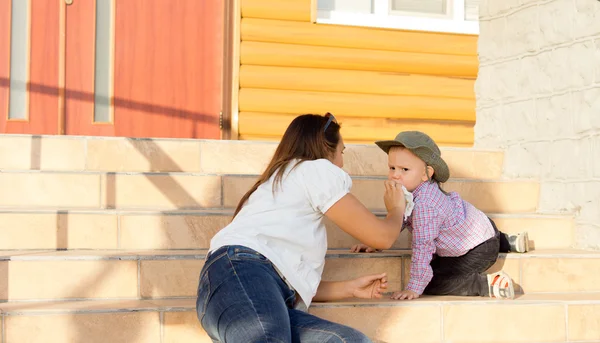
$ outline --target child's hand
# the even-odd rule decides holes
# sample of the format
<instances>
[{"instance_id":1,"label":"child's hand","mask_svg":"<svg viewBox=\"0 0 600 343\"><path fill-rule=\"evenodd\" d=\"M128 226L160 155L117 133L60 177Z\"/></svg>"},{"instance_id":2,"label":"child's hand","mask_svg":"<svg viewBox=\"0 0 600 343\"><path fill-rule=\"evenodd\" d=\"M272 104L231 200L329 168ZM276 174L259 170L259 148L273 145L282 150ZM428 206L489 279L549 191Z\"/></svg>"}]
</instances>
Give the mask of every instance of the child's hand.
<instances>
[{"instance_id":1,"label":"child's hand","mask_svg":"<svg viewBox=\"0 0 600 343\"><path fill-rule=\"evenodd\" d=\"M416 299L420 296L418 294L412 291L408 290L403 290L405 291L395 292L394 292L391 298L395 300L409 300Z\"/></svg>"},{"instance_id":2,"label":"child's hand","mask_svg":"<svg viewBox=\"0 0 600 343\"><path fill-rule=\"evenodd\" d=\"M366 299L381 298L383 293L387 290L388 282L386 273L375 275L369 275L361 277L348 281L348 286L353 297Z\"/></svg>"},{"instance_id":3,"label":"child's hand","mask_svg":"<svg viewBox=\"0 0 600 343\"><path fill-rule=\"evenodd\" d=\"M363 244L357 244L353 246L352 246L350 250L352 252L358 253L361 252L371 253L376 252L381 252L381 250L379 249L375 249Z\"/></svg>"}]
</instances>

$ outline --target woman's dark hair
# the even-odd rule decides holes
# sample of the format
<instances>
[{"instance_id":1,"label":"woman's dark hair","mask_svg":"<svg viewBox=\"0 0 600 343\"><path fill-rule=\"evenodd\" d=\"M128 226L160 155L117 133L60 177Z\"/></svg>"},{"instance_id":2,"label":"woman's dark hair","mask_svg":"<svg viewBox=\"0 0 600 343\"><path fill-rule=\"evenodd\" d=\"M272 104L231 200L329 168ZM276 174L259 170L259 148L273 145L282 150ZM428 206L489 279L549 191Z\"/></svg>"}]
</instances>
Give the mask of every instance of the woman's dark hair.
<instances>
[{"instance_id":1,"label":"woman's dark hair","mask_svg":"<svg viewBox=\"0 0 600 343\"><path fill-rule=\"evenodd\" d=\"M254 191L262 184L269 180L275 172L274 185L281 184L283 175L289 164L294 160L300 160L294 167L307 160L327 159L333 157L340 140L340 125L329 112L324 116L313 114L306 114L296 117L290 124L286 130L273 156L266 169L253 186L240 200L234 213L234 217L236 216Z\"/></svg>"}]
</instances>

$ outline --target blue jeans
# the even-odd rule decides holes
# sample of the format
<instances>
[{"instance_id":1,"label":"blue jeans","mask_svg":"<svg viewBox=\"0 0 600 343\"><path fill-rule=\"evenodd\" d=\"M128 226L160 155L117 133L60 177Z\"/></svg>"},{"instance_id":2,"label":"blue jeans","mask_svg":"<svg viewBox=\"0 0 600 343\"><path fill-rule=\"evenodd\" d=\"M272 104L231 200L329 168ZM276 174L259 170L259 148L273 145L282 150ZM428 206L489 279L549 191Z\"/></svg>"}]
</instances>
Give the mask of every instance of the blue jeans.
<instances>
[{"instance_id":1,"label":"blue jeans","mask_svg":"<svg viewBox=\"0 0 600 343\"><path fill-rule=\"evenodd\" d=\"M202 326L214 342L231 343L285 343L289 342L316 343L372 343L365 335L352 328L325 320L293 308L296 298L295 292L283 281L268 259L254 250L241 246L226 246L216 250L209 255L201 272L196 303L197 314Z\"/></svg>"}]
</instances>

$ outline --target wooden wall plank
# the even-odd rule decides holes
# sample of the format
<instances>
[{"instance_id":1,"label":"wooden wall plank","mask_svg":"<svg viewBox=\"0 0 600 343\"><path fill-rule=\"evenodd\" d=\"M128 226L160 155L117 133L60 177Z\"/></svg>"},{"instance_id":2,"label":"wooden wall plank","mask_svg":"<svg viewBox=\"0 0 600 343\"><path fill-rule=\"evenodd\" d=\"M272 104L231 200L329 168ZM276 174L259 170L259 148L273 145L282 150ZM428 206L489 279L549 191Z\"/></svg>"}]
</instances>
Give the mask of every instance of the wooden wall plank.
<instances>
[{"instance_id":1,"label":"wooden wall plank","mask_svg":"<svg viewBox=\"0 0 600 343\"><path fill-rule=\"evenodd\" d=\"M241 28L241 36L243 41L253 41L333 47L354 48L373 50L383 50L426 53L477 56L478 35L464 35L440 33L369 28L365 27L322 24L315 24L307 22L296 22L290 21L243 18ZM274 1L273 3L285 4L285 1Z\"/></svg>"},{"instance_id":2,"label":"wooden wall plank","mask_svg":"<svg viewBox=\"0 0 600 343\"><path fill-rule=\"evenodd\" d=\"M342 126L341 132L345 141L349 142L365 142L372 143L376 140L387 139L393 139L400 131L409 130L418 130L428 133L439 145L466 146L472 145L474 137L473 123L456 123L425 121L395 120L383 118L346 117L335 115ZM293 114L245 112L240 112L240 134L242 139L263 140L278 140L283 134L288 125L297 115Z\"/></svg>"},{"instance_id":3,"label":"wooden wall plank","mask_svg":"<svg viewBox=\"0 0 600 343\"><path fill-rule=\"evenodd\" d=\"M371 117L405 119L461 121L475 122L475 101L464 99L409 96L398 96L365 94L277 90L242 88L239 96L240 111L276 113L288 113L293 114L331 112L336 115L359 117Z\"/></svg>"},{"instance_id":4,"label":"wooden wall plank","mask_svg":"<svg viewBox=\"0 0 600 343\"><path fill-rule=\"evenodd\" d=\"M241 65L281 66L336 69L395 72L415 74L453 76L475 78L478 71L478 61L476 56L466 56L388 51L312 46L288 44L255 42L246 41L241 43Z\"/></svg>"},{"instance_id":5,"label":"wooden wall plank","mask_svg":"<svg viewBox=\"0 0 600 343\"><path fill-rule=\"evenodd\" d=\"M265 66L243 65L240 70L240 84L242 88L252 88L332 92L391 95L407 95L460 98L474 100L474 86L475 80L469 79L409 74L394 72L380 72L310 68L278 67Z\"/></svg>"},{"instance_id":6,"label":"wooden wall plank","mask_svg":"<svg viewBox=\"0 0 600 343\"><path fill-rule=\"evenodd\" d=\"M275 1L271 0L241 0L241 10L242 18L257 18L274 19L309 22L311 21L311 12L312 0L279 0Z\"/></svg>"}]
</instances>

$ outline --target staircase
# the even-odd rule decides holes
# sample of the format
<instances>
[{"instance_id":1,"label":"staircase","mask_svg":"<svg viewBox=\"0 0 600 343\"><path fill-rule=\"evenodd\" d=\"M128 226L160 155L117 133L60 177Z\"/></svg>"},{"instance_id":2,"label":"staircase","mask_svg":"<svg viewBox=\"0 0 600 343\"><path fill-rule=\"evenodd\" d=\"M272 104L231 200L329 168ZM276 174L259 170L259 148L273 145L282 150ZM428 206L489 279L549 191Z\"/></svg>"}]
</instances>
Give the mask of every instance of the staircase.
<instances>
[{"instance_id":1,"label":"staircase","mask_svg":"<svg viewBox=\"0 0 600 343\"><path fill-rule=\"evenodd\" d=\"M106 342L131 343L211 342L198 324L194 307L197 281L211 237L229 221L235 206L267 163L276 147L275 143L222 141L6 135L0 137L0 302L2 343ZM572 250L573 217L563 214L536 213L540 185L534 180L507 180L502 177L503 152L445 148L443 153L453 176L444 189L457 192L493 218L501 230L508 233L528 230L535 250L529 254L504 254L491 270L506 270L513 278L520 294L512 302L473 297L423 297L415 301L367 300L349 299L345 301L313 304L311 313L358 328L377 342L401 343L440 342L600 342L600 252ZM397 290L409 280L410 238L405 231L391 250L375 254L354 254L347 251L356 240L327 222L329 248L323 280L341 280L370 273L388 272L390 291ZM375 213L384 214L382 181L387 173L386 155L374 145L348 145L345 155L345 169L353 176L353 193Z\"/></svg>"}]
</instances>

